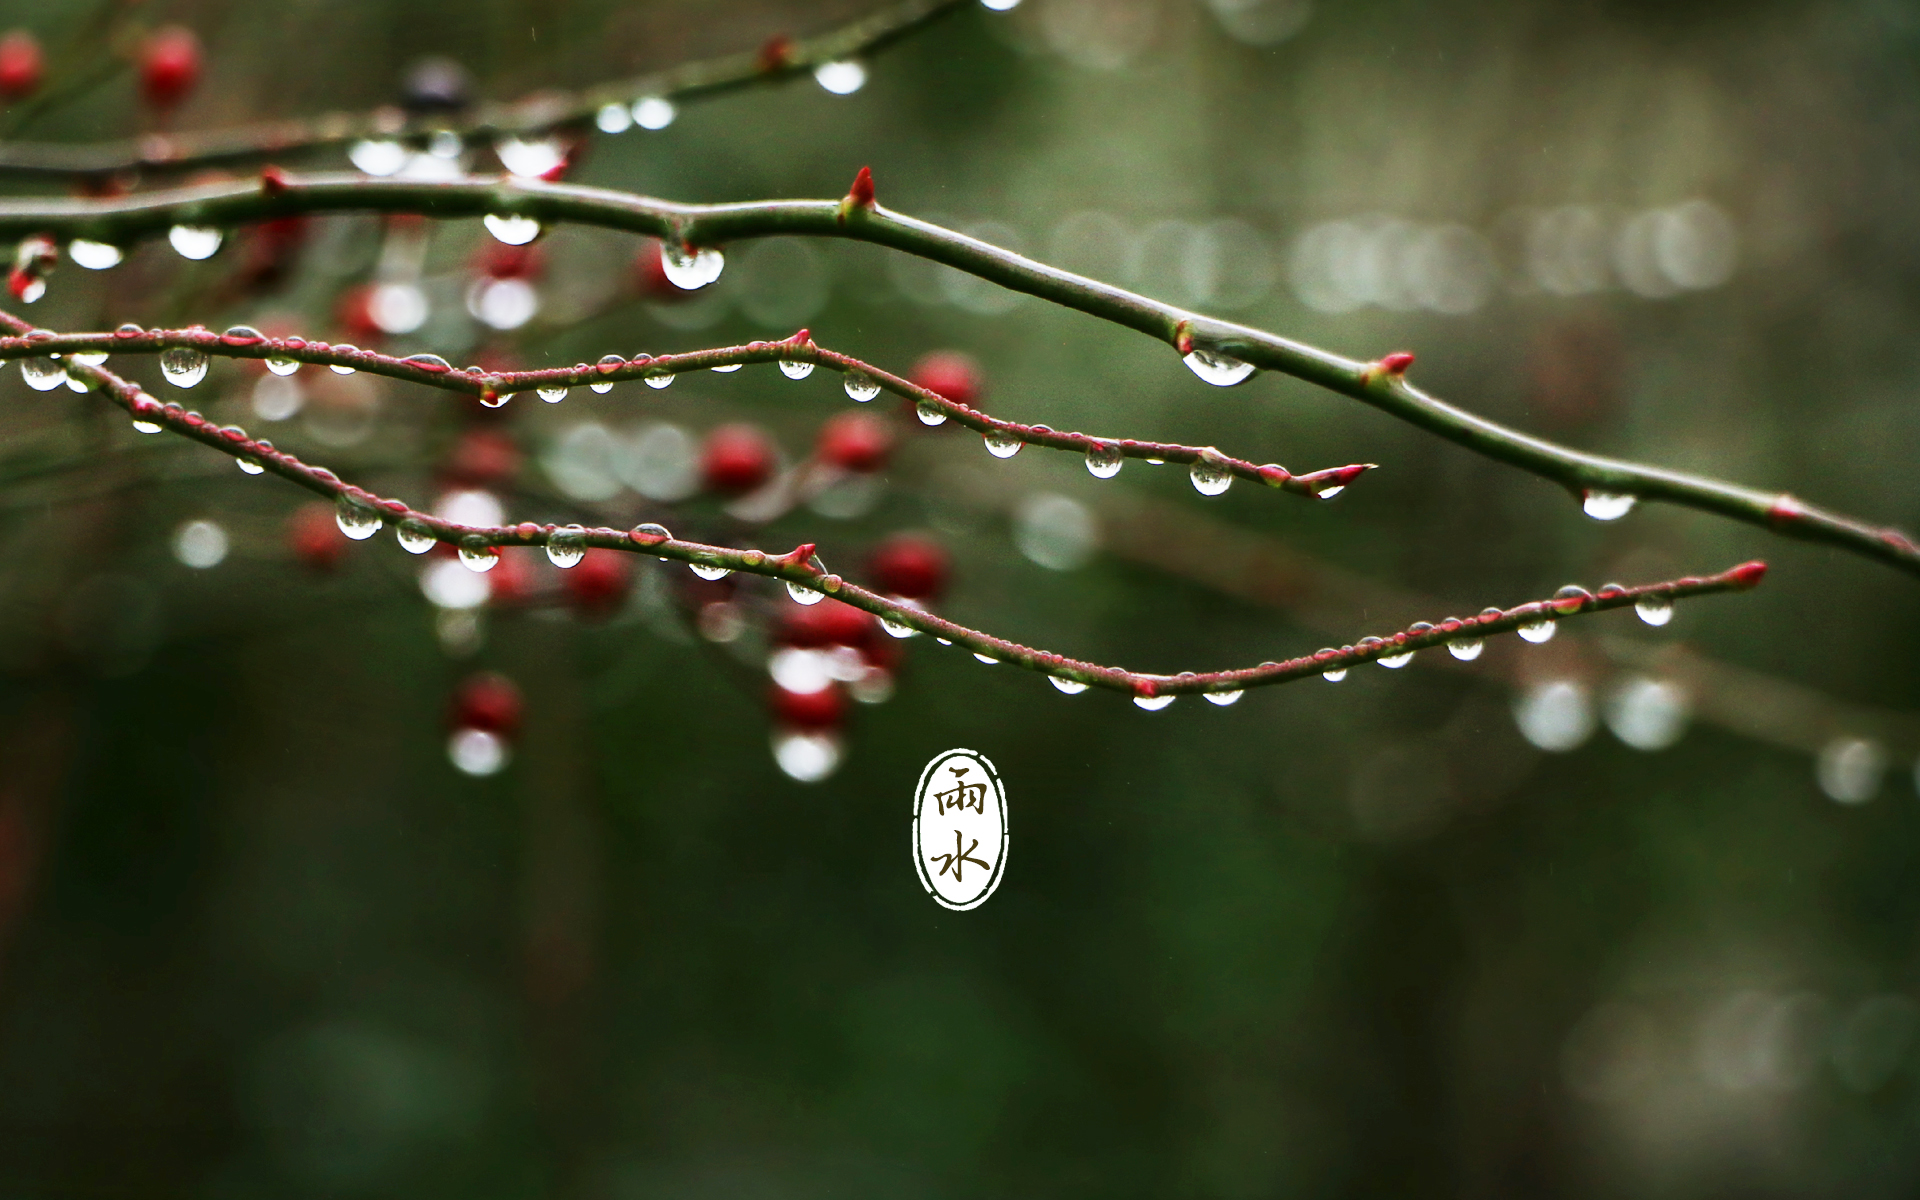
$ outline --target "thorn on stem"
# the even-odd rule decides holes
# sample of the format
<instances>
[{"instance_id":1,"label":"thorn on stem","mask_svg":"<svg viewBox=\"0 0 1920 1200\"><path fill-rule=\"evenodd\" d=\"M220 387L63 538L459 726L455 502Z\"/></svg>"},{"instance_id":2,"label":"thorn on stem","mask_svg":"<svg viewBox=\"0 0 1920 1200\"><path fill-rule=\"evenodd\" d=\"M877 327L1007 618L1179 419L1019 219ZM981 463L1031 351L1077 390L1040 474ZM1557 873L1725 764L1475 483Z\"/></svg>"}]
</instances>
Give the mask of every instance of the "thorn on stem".
<instances>
[{"instance_id":1,"label":"thorn on stem","mask_svg":"<svg viewBox=\"0 0 1920 1200\"><path fill-rule=\"evenodd\" d=\"M872 210L876 202L874 184L869 166L862 166L856 175L847 194L840 203L837 219L843 225L852 213Z\"/></svg>"},{"instance_id":2,"label":"thorn on stem","mask_svg":"<svg viewBox=\"0 0 1920 1200\"><path fill-rule=\"evenodd\" d=\"M268 165L261 170L260 176L261 190L266 196L273 197L284 194L289 186L289 180L284 171L276 165Z\"/></svg>"}]
</instances>

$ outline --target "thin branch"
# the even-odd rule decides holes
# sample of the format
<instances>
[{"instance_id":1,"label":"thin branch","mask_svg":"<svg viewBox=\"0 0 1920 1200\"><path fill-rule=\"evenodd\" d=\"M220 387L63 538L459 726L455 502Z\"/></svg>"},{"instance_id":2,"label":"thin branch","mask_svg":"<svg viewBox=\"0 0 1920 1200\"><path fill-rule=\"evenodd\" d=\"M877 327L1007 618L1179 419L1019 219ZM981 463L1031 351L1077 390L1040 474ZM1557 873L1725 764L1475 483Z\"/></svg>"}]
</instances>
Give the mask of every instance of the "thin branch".
<instances>
[{"instance_id":1,"label":"thin branch","mask_svg":"<svg viewBox=\"0 0 1920 1200\"><path fill-rule=\"evenodd\" d=\"M590 126L597 112L608 104L629 104L649 96L681 103L797 76L829 62L872 55L962 5L967 0L902 0L818 36L801 39L777 38L758 49L680 65L638 77L601 84L576 92L544 90L512 102L478 102L463 114L410 118L398 107L262 123L225 130L133 138L94 143L0 143L0 176L56 177L97 176L132 170L186 171L291 160L302 155L364 139L420 141L437 132L453 132L465 138L525 137Z\"/></svg>"},{"instance_id":2,"label":"thin branch","mask_svg":"<svg viewBox=\"0 0 1920 1200\"><path fill-rule=\"evenodd\" d=\"M814 363L898 395L978 433L1085 455L1092 451L1160 462L1204 463L1231 476L1313 498L1331 498L1376 464L1353 464L1296 476L1277 464L1259 464L1225 455L1214 448L1101 437L1002 420L949 399L863 361L817 346L803 329L788 339L659 356L642 355L622 363L516 372L479 372L446 367L438 359L404 358L296 337L272 338L213 333L202 328L118 333L0 337L0 361L92 352L155 353L179 346L226 358L289 360L307 364L345 367L502 403L515 394L660 377L711 368L786 361Z\"/></svg>"},{"instance_id":3,"label":"thin branch","mask_svg":"<svg viewBox=\"0 0 1920 1200\"><path fill-rule=\"evenodd\" d=\"M905 601L860 587L814 565L814 543L803 544L784 554L721 547L675 539L658 525L641 525L628 532L610 528L585 529L577 544L767 577L841 600L896 627L904 627L968 649L985 660L1011 663L1069 682L1128 693L1138 701L1165 700L1187 693L1237 694L1247 688L1282 683L1432 648L1463 638L1481 638L1529 626L1541 626L1584 613L1631 606L1648 599L1672 601L1703 595L1751 589L1765 576L1765 564L1753 561L1706 578L1690 577L1633 588L1604 588L1598 595L1574 588L1550 600L1532 602L1465 620L1452 619L1304 657L1242 669L1172 675L1144 673L1067 658L964 627ZM67 372L103 395L134 418L225 453L246 467L277 475L336 502L348 516L408 529L475 554L508 546L546 546L557 527L529 522L503 526L471 526L454 523L346 483L331 471L307 464L234 426L222 427L174 403L162 404L134 383L102 367L69 362ZM0 323L24 335L30 326L10 314L0 313Z\"/></svg>"},{"instance_id":4,"label":"thin branch","mask_svg":"<svg viewBox=\"0 0 1920 1200\"><path fill-rule=\"evenodd\" d=\"M1795 538L1832 545L1920 575L1920 548L1906 534L1813 506L1789 494L1757 490L1711 478L1577 451L1518 431L1440 401L1406 382L1411 355L1390 355L1374 364L1355 361L1260 330L1220 321L1037 262L973 238L862 201L781 201L712 205L677 204L615 191L507 178L440 181L404 181L335 174L294 177L275 171L256 181L222 183L114 198L0 201L0 237L45 234L120 242L156 235L175 225L223 226L301 213L355 211L409 212L446 219L510 213L547 223L572 222L626 230L689 246L716 246L734 240L783 234L870 241L927 258L1157 338L1187 355L1196 351L1282 372L1352 397L1457 444L1560 484L1577 495L1600 494L1664 501L1708 511Z\"/></svg>"}]
</instances>

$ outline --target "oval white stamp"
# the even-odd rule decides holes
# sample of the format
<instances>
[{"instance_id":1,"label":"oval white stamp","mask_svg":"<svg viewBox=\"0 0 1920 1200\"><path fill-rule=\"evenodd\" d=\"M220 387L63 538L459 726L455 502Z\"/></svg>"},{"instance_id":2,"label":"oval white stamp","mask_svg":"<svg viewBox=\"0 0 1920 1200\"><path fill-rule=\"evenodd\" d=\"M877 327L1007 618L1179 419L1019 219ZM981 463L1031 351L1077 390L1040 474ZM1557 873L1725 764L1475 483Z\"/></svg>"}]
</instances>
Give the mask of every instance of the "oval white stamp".
<instances>
[{"instance_id":1,"label":"oval white stamp","mask_svg":"<svg viewBox=\"0 0 1920 1200\"><path fill-rule=\"evenodd\" d=\"M915 794L911 844L919 878L928 893L944 907L961 912L979 906L994 892L1003 875L1009 842L1005 792L992 763L974 751L955 748L935 756L922 772Z\"/></svg>"}]
</instances>

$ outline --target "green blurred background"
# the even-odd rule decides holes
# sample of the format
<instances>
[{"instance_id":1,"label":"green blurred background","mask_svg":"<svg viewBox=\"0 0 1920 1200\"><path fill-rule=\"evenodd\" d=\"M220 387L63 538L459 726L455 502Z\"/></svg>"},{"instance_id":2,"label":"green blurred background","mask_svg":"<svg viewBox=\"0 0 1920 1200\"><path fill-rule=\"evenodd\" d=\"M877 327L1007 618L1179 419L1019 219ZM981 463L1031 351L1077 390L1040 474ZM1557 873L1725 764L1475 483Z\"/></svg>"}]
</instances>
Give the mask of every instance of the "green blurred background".
<instances>
[{"instance_id":1,"label":"green blurred background","mask_svg":"<svg viewBox=\"0 0 1920 1200\"><path fill-rule=\"evenodd\" d=\"M797 460L844 399L828 372L796 384L765 368L542 405L525 396L489 420L528 454L501 496L511 519L662 520L680 533L782 549L804 539L849 575L889 532L930 530L954 555L949 616L1062 653L1162 672L1250 664L1580 584L1651 581L1764 556L1775 568L1759 592L1686 604L1663 629L1618 612L1570 623L1544 647L1504 639L1468 669L1442 656L1153 713L912 640L887 703L855 706L830 777L801 784L775 766L762 629L785 599L743 588L749 631L721 645L700 636L677 565L643 562L621 612L589 621L547 592L450 628L389 537L353 546L330 573L296 562L283 525L307 497L198 448L135 435L96 398L0 384L0 1196L708 1197L1905 1196L1920 1187L1915 584L1884 567L1669 507L1596 524L1564 492L1285 378L1212 389L1157 343L867 246L776 241L731 247L722 281L684 301L635 294L628 236L552 230L534 318L509 334L468 315L478 225L434 227L415 273L431 315L390 347L551 365L813 331L819 342L902 372L929 350L972 354L996 416L1199 445L1294 468L1383 464L1330 505L1240 486L1215 501L1138 460L1110 483L1037 448L1000 463L965 433L893 418L903 441L878 490L762 523L636 492L630 451L643 431L757 421ZM883 203L1160 296L1364 358L1411 348L1418 382L1481 413L1575 445L1789 490L1874 520L1918 526L1920 7L1895 1L1029 0L1005 14L969 5L870 61L867 86L840 97L804 79L688 105L668 129L594 136L573 180L690 201L836 196L869 163ZM387 104L423 55L454 59L487 98L586 84L834 26L864 2L151 0L116 19L196 29L208 68L179 128ZM316 220L285 276L234 284L240 250L186 265L160 243L97 275L64 264L31 318L56 329L237 320L334 337L341 290L399 269L378 220ZM448 448L484 419L447 395L305 370L302 414L266 424L254 374L222 361L190 401L387 494L432 503ZM928 757L956 745L990 756L1007 782L1013 845L1004 885L980 910L947 913L920 891L906 847L912 785ZM0 27L33 29L70 96L4 117L14 138L86 141L150 127L83 2L0 0ZM476 669L514 679L527 710L506 769L475 778L448 761L447 697ZM204 567L180 529L214 521L225 549ZM117 363L159 393L152 362Z\"/></svg>"}]
</instances>

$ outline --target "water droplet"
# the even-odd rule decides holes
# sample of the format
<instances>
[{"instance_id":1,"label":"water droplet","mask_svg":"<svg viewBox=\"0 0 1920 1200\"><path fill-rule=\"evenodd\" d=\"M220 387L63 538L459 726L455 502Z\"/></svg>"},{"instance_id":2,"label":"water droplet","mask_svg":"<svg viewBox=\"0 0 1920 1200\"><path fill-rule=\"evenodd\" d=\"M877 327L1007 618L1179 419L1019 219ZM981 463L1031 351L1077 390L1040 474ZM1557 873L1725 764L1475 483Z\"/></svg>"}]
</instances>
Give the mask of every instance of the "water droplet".
<instances>
[{"instance_id":1,"label":"water droplet","mask_svg":"<svg viewBox=\"0 0 1920 1200\"><path fill-rule=\"evenodd\" d=\"M635 124L644 129L656 131L667 127L673 123L677 116L677 108L671 101L661 97L644 97L635 101L632 107L632 113Z\"/></svg>"},{"instance_id":2,"label":"water droplet","mask_svg":"<svg viewBox=\"0 0 1920 1200\"><path fill-rule=\"evenodd\" d=\"M336 522L343 534L354 540L365 540L375 535L382 527L382 520L378 512L371 506L343 492L336 501Z\"/></svg>"},{"instance_id":3,"label":"water droplet","mask_svg":"<svg viewBox=\"0 0 1920 1200\"><path fill-rule=\"evenodd\" d=\"M710 284L720 277L725 266L722 251L712 247L704 247L689 251L685 246L669 242L662 247L662 269L669 281L683 290L696 290Z\"/></svg>"},{"instance_id":4,"label":"water droplet","mask_svg":"<svg viewBox=\"0 0 1920 1200\"><path fill-rule=\"evenodd\" d=\"M1227 491L1232 482L1232 475L1225 463L1203 455L1192 464L1190 470L1190 479L1196 491L1205 496L1217 496Z\"/></svg>"},{"instance_id":5,"label":"water droplet","mask_svg":"<svg viewBox=\"0 0 1920 1200\"><path fill-rule=\"evenodd\" d=\"M448 740L448 760L463 774L478 778L491 776L504 769L510 759L510 747L503 737L493 732L475 728L462 728L454 731Z\"/></svg>"},{"instance_id":6,"label":"water droplet","mask_svg":"<svg viewBox=\"0 0 1920 1200\"><path fill-rule=\"evenodd\" d=\"M1383 656L1375 660L1381 667L1389 669L1400 669L1412 661L1415 654L1411 651L1399 654Z\"/></svg>"},{"instance_id":7,"label":"water droplet","mask_svg":"<svg viewBox=\"0 0 1920 1200\"><path fill-rule=\"evenodd\" d=\"M1209 692L1203 693L1204 698L1209 702L1217 706L1225 707L1236 703L1244 694L1243 689L1219 692Z\"/></svg>"},{"instance_id":8,"label":"water droplet","mask_svg":"<svg viewBox=\"0 0 1920 1200\"><path fill-rule=\"evenodd\" d=\"M938 426L945 423L947 419L946 413L933 403L924 400L917 403L916 408L916 416L922 424L931 427Z\"/></svg>"},{"instance_id":9,"label":"water droplet","mask_svg":"<svg viewBox=\"0 0 1920 1200\"><path fill-rule=\"evenodd\" d=\"M1066 695L1074 695L1082 693L1088 690L1089 684L1057 675L1049 675L1047 680L1057 689Z\"/></svg>"},{"instance_id":10,"label":"water droplet","mask_svg":"<svg viewBox=\"0 0 1920 1200\"><path fill-rule=\"evenodd\" d=\"M1158 711L1171 705L1178 696L1170 694L1158 696L1147 696L1137 695L1133 697L1133 704L1147 711Z\"/></svg>"},{"instance_id":11,"label":"water droplet","mask_svg":"<svg viewBox=\"0 0 1920 1200\"><path fill-rule=\"evenodd\" d=\"M789 580L785 586L791 598L797 603L804 605L811 605L816 604L825 599L825 594L813 588Z\"/></svg>"},{"instance_id":12,"label":"water droplet","mask_svg":"<svg viewBox=\"0 0 1920 1200\"><path fill-rule=\"evenodd\" d=\"M350 365L338 364L329 364L329 369L336 374L349 375L356 373L356 368ZM359 353L359 348L350 344L339 343L332 346L332 350L337 353L348 354Z\"/></svg>"},{"instance_id":13,"label":"water droplet","mask_svg":"<svg viewBox=\"0 0 1920 1200\"><path fill-rule=\"evenodd\" d=\"M109 357L108 353L101 351L78 351L70 353L67 357L71 362L85 366L99 366L104 364Z\"/></svg>"},{"instance_id":14,"label":"water droplet","mask_svg":"<svg viewBox=\"0 0 1920 1200\"><path fill-rule=\"evenodd\" d=\"M89 391L95 386L94 381L85 377L78 376L70 372L65 381L67 388L76 393L85 393Z\"/></svg>"},{"instance_id":15,"label":"water droplet","mask_svg":"<svg viewBox=\"0 0 1920 1200\"><path fill-rule=\"evenodd\" d=\"M193 388L206 377L210 364L210 357L199 349L187 346L175 346L163 350L159 357L161 372L168 382L179 388Z\"/></svg>"},{"instance_id":16,"label":"water droplet","mask_svg":"<svg viewBox=\"0 0 1920 1200\"><path fill-rule=\"evenodd\" d=\"M1576 613L1593 599L1593 595L1581 586L1569 584L1558 589L1550 603L1554 611L1563 614Z\"/></svg>"},{"instance_id":17,"label":"water droplet","mask_svg":"<svg viewBox=\"0 0 1920 1200\"><path fill-rule=\"evenodd\" d=\"M696 562L689 562L689 567L694 574L704 580L715 581L725 578L733 572L731 568L719 565Z\"/></svg>"},{"instance_id":18,"label":"water droplet","mask_svg":"<svg viewBox=\"0 0 1920 1200\"><path fill-rule=\"evenodd\" d=\"M1345 666L1322 672L1324 680L1334 683L1340 682L1346 678L1348 671ZM1336 652L1331 648L1324 648L1316 653L1316 657Z\"/></svg>"},{"instance_id":19,"label":"water droplet","mask_svg":"<svg viewBox=\"0 0 1920 1200\"><path fill-rule=\"evenodd\" d=\"M1585 742L1594 730L1595 718L1591 698L1585 686L1576 681L1563 679L1536 684L1514 698L1513 711L1516 724L1526 740L1543 750L1556 753L1571 751Z\"/></svg>"},{"instance_id":20,"label":"water droplet","mask_svg":"<svg viewBox=\"0 0 1920 1200\"><path fill-rule=\"evenodd\" d=\"M626 361L623 357L617 354L608 354L599 359L597 365L604 371L625 365ZM597 394L608 394L614 386L614 381L605 381L597 380L589 384L592 391Z\"/></svg>"},{"instance_id":21,"label":"water droplet","mask_svg":"<svg viewBox=\"0 0 1920 1200\"><path fill-rule=\"evenodd\" d=\"M676 377L675 373L669 372L662 372L643 376L643 382L650 388L657 390L665 389L673 383Z\"/></svg>"},{"instance_id":22,"label":"water droplet","mask_svg":"<svg viewBox=\"0 0 1920 1200\"><path fill-rule=\"evenodd\" d=\"M408 356L401 361L438 373L450 372L453 368L450 363L441 356L430 353L421 353Z\"/></svg>"},{"instance_id":23,"label":"water droplet","mask_svg":"<svg viewBox=\"0 0 1920 1200\"><path fill-rule=\"evenodd\" d=\"M936 636L935 641L942 646L951 646L953 643L948 639Z\"/></svg>"},{"instance_id":24,"label":"water droplet","mask_svg":"<svg viewBox=\"0 0 1920 1200\"><path fill-rule=\"evenodd\" d=\"M152 434L161 432L164 427L160 424L135 418L131 423L135 431L144 434Z\"/></svg>"},{"instance_id":25,"label":"water droplet","mask_svg":"<svg viewBox=\"0 0 1920 1200\"><path fill-rule=\"evenodd\" d=\"M1517 629L1519 636L1530 643L1541 644L1551 640L1557 631L1557 626L1553 621L1544 619L1521 625Z\"/></svg>"},{"instance_id":26,"label":"water droplet","mask_svg":"<svg viewBox=\"0 0 1920 1200\"><path fill-rule=\"evenodd\" d=\"M22 375L29 386L38 391L49 391L57 388L68 380L64 365L59 360L50 357L22 358L20 364Z\"/></svg>"},{"instance_id":27,"label":"water droplet","mask_svg":"<svg viewBox=\"0 0 1920 1200\"><path fill-rule=\"evenodd\" d=\"M577 524L571 524L554 530L548 537L546 544L546 555L555 566L563 569L574 567L584 559L587 549L585 528Z\"/></svg>"},{"instance_id":28,"label":"water droplet","mask_svg":"<svg viewBox=\"0 0 1920 1200\"><path fill-rule=\"evenodd\" d=\"M1635 602L1635 611L1641 620L1650 626L1659 627L1668 624L1673 617L1674 607L1671 597L1665 595L1649 594L1641 597Z\"/></svg>"},{"instance_id":29,"label":"water droplet","mask_svg":"<svg viewBox=\"0 0 1920 1200\"><path fill-rule=\"evenodd\" d=\"M1255 369L1251 364L1216 351L1196 348L1182 359L1200 379L1216 386L1230 386L1238 384L1252 375Z\"/></svg>"},{"instance_id":30,"label":"water droplet","mask_svg":"<svg viewBox=\"0 0 1920 1200\"><path fill-rule=\"evenodd\" d=\"M193 520L180 526L174 536L172 547L176 559L189 568L202 570L212 568L224 560L228 553L230 544L226 531L217 523L206 520Z\"/></svg>"},{"instance_id":31,"label":"water droplet","mask_svg":"<svg viewBox=\"0 0 1920 1200\"><path fill-rule=\"evenodd\" d=\"M781 373L790 379L799 380L807 378L812 372L815 366L812 362L785 360L781 360L778 365Z\"/></svg>"},{"instance_id":32,"label":"water droplet","mask_svg":"<svg viewBox=\"0 0 1920 1200\"><path fill-rule=\"evenodd\" d=\"M46 279L42 277L27 278L21 282L18 296L23 303L30 304L34 303L45 295L48 285Z\"/></svg>"},{"instance_id":33,"label":"water droplet","mask_svg":"<svg viewBox=\"0 0 1920 1200\"><path fill-rule=\"evenodd\" d=\"M116 337L126 338L140 336L145 332L142 327L137 324L129 322L119 325L114 331Z\"/></svg>"},{"instance_id":34,"label":"water droplet","mask_svg":"<svg viewBox=\"0 0 1920 1200\"><path fill-rule=\"evenodd\" d=\"M859 372L848 372L844 377L843 385L846 396L857 402L864 403L873 400L881 391L880 383Z\"/></svg>"},{"instance_id":35,"label":"water droplet","mask_svg":"<svg viewBox=\"0 0 1920 1200\"><path fill-rule=\"evenodd\" d=\"M1331 500L1345 490L1345 485L1333 485L1321 488L1315 492L1315 498L1324 501Z\"/></svg>"},{"instance_id":36,"label":"water droplet","mask_svg":"<svg viewBox=\"0 0 1920 1200\"><path fill-rule=\"evenodd\" d=\"M537 393L540 399L548 403L558 403L564 400L568 394L569 388L563 386L539 387Z\"/></svg>"},{"instance_id":37,"label":"water droplet","mask_svg":"<svg viewBox=\"0 0 1920 1200\"><path fill-rule=\"evenodd\" d=\"M255 345L265 340L264 336L259 330L247 325L235 325L227 328L221 336L221 341L225 344L233 346L246 346Z\"/></svg>"},{"instance_id":38,"label":"water droplet","mask_svg":"<svg viewBox=\"0 0 1920 1200\"><path fill-rule=\"evenodd\" d=\"M672 534L665 526L651 521L636 526L631 532L630 539L641 545L656 545L672 539Z\"/></svg>"},{"instance_id":39,"label":"water droplet","mask_svg":"<svg viewBox=\"0 0 1920 1200\"><path fill-rule=\"evenodd\" d=\"M912 638L919 635L919 631L908 625L882 616L881 624L884 631L890 636L900 639Z\"/></svg>"},{"instance_id":40,"label":"water droplet","mask_svg":"<svg viewBox=\"0 0 1920 1200\"><path fill-rule=\"evenodd\" d=\"M1684 735L1691 712L1690 700L1685 691L1675 684L1642 676L1631 676L1619 683L1610 694L1604 707L1603 716L1608 727L1620 741L1633 748L1650 752L1666 748L1676 743Z\"/></svg>"},{"instance_id":41,"label":"water droplet","mask_svg":"<svg viewBox=\"0 0 1920 1200\"><path fill-rule=\"evenodd\" d=\"M106 243L84 239L74 239L68 245L68 256L71 261L84 268L92 270L105 270L118 265L123 259L123 253L119 247Z\"/></svg>"},{"instance_id":42,"label":"water droplet","mask_svg":"<svg viewBox=\"0 0 1920 1200\"><path fill-rule=\"evenodd\" d=\"M815 68L814 76L822 88L835 95L849 95L861 89L867 80L867 71L863 64L855 60L838 60L821 64Z\"/></svg>"},{"instance_id":43,"label":"water droplet","mask_svg":"<svg viewBox=\"0 0 1920 1200\"><path fill-rule=\"evenodd\" d=\"M432 531L425 523L416 518L408 518L401 521L396 528L396 538L400 546L408 553L418 555L426 552L432 548L437 540Z\"/></svg>"},{"instance_id":44,"label":"water droplet","mask_svg":"<svg viewBox=\"0 0 1920 1200\"><path fill-rule=\"evenodd\" d=\"M208 259L221 248L223 233L217 228L177 225L170 229L168 239L173 249L184 258L195 261Z\"/></svg>"},{"instance_id":45,"label":"water droplet","mask_svg":"<svg viewBox=\"0 0 1920 1200\"><path fill-rule=\"evenodd\" d=\"M450 130L443 130L433 132L428 145L428 153L437 158L450 160L459 157L464 147L460 135Z\"/></svg>"},{"instance_id":46,"label":"water droplet","mask_svg":"<svg viewBox=\"0 0 1920 1200\"><path fill-rule=\"evenodd\" d=\"M235 459L240 471L250 475L257 475L263 473L265 468L258 460L248 456L242 456Z\"/></svg>"},{"instance_id":47,"label":"water droplet","mask_svg":"<svg viewBox=\"0 0 1920 1200\"><path fill-rule=\"evenodd\" d=\"M495 409L505 406L512 398L513 393L496 392L485 388L478 397L479 401L484 408Z\"/></svg>"},{"instance_id":48,"label":"water droplet","mask_svg":"<svg viewBox=\"0 0 1920 1200\"><path fill-rule=\"evenodd\" d=\"M1583 493L1583 512L1590 518L1603 522L1617 520L1628 514L1636 505L1637 497L1631 494L1609 493L1589 490Z\"/></svg>"},{"instance_id":49,"label":"water droplet","mask_svg":"<svg viewBox=\"0 0 1920 1200\"><path fill-rule=\"evenodd\" d=\"M378 177L392 176L404 166L409 156L407 150L400 143L389 140L362 140L354 144L348 151L349 160L355 168L366 174Z\"/></svg>"},{"instance_id":50,"label":"water droplet","mask_svg":"<svg viewBox=\"0 0 1920 1200\"><path fill-rule=\"evenodd\" d=\"M991 11L1004 12L1017 8L1021 0L981 0L981 5Z\"/></svg>"},{"instance_id":51,"label":"water droplet","mask_svg":"<svg viewBox=\"0 0 1920 1200\"><path fill-rule=\"evenodd\" d=\"M735 363L716 366L711 368L714 373L732 373L741 369L743 364Z\"/></svg>"},{"instance_id":52,"label":"water droplet","mask_svg":"<svg viewBox=\"0 0 1920 1200\"><path fill-rule=\"evenodd\" d=\"M630 109L624 103L610 103L600 108L596 115L596 125L599 130L608 134L619 134L631 128L633 121Z\"/></svg>"},{"instance_id":53,"label":"water droplet","mask_svg":"<svg viewBox=\"0 0 1920 1200\"><path fill-rule=\"evenodd\" d=\"M997 458L1004 459L1013 457L1025 444L1023 440L1010 432L996 429L987 431L984 435L984 444L988 453Z\"/></svg>"},{"instance_id":54,"label":"water droplet","mask_svg":"<svg viewBox=\"0 0 1920 1200\"><path fill-rule=\"evenodd\" d=\"M1479 638L1464 638L1452 640L1446 643L1449 653L1459 661L1472 661L1480 657L1484 649L1484 640Z\"/></svg>"},{"instance_id":55,"label":"water droplet","mask_svg":"<svg viewBox=\"0 0 1920 1200\"><path fill-rule=\"evenodd\" d=\"M459 561L469 570L482 573L492 570L499 562L498 552L480 535L470 535L461 541L459 548Z\"/></svg>"},{"instance_id":56,"label":"water droplet","mask_svg":"<svg viewBox=\"0 0 1920 1200\"><path fill-rule=\"evenodd\" d=\"M487 214L483 219L483 224L497 240L507 245L518 246L529 244L539 236L542 230L541 224L535 219L519 215L497 214Z\"/></svg>"},{"instance_id":57,"label":"water droplet","mask_svg":"<svg viewBox=\"0 0 1920 1200\"><path fill-rule=\"evenodd\" d=\"M567 151L559 141L553 138L520 139L514 136L498 139L494 147L496 155L509 174L519 179L536 179L546 177L566 165L568 160Z\"/></svg>"},{"instance_id":58,"label":"water droplet","mask_svg":"<svg viewBox=\"0 0 1920 1200\"><path fill-rule=\"evenodd\" d=\"M1106 479L1111 478L1119 473L1124 463L1124 457L1118 445L1102 442L1096 442L1087 449L1085 460L1087 469L1095 478Z\"/></svg>"},{"instance_id":59,"label":"water droplet","mask_svg":"<svg viewBox=\"0 0 1920 1200\"><path fill-rule=\"evenodd\" d=\"M289 358L276 356L267 358L265 362L268 370L279 376L290 376L296 373L302 364L297 360Z\"/></svg>"},{"instance_id":60,"label":"water droplet","mask_svg":"<svg viewBox=\"0 0 1920 1200\"><path fill-rule=\"evenodd\" d=\"M772 749L777 764L783 773L798 783L816 783L830 776L839 766L843 756L842 743L832 733L806 733L782 730L773 735Z\"/></svg>"},{"instance_id":61,"label":"water droplet","mask_svg":"<svg viewBox=\"0 0 1920 1200\"><path fill-rule=\"evenodd\" d=\"M975 651L974 656L978 662L988 665L998 665L1000 660Z\"/></svg>"}]
</instances>

